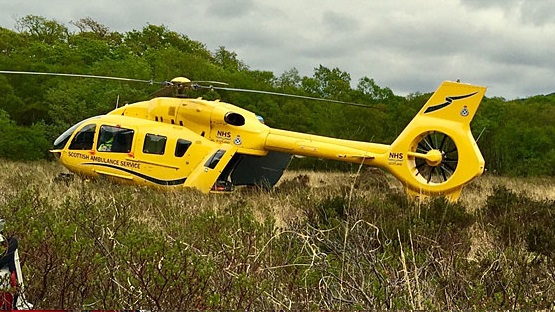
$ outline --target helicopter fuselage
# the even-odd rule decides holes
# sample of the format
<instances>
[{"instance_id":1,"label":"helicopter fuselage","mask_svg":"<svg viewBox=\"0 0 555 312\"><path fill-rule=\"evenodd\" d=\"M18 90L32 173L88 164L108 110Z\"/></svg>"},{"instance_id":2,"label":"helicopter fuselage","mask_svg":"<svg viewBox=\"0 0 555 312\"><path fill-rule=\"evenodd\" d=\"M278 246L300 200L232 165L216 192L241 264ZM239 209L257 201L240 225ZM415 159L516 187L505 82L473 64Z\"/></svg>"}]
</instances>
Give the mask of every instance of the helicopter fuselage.
<instances>
[{"instance_id":1,"label":"helicopter fuselage","mask_svg":"<svg viewBox=\"0 0 555 312\"><path fill-rule=\"evenodd\" d=\"M204 192L217 189L218 182L229 182L233 185L239 184L273 186L286 168L292 155L314 156L345 161L359 162L366 157L370 163L376 160L373 151L386 153L387 145L337 139L270 128L262 122L260 117L248 111L224 102L198 99L156 98L149 101L140 102L118 108L105 115L93 117L79 123L58 138L54 152L58 156L61 163L71 171L87 176L112 178L118 181L145 185L194 187ZM109 149L105 143L111 139ZM264 167L255 170L254 165Z\"/></svg>"}]
</instances>

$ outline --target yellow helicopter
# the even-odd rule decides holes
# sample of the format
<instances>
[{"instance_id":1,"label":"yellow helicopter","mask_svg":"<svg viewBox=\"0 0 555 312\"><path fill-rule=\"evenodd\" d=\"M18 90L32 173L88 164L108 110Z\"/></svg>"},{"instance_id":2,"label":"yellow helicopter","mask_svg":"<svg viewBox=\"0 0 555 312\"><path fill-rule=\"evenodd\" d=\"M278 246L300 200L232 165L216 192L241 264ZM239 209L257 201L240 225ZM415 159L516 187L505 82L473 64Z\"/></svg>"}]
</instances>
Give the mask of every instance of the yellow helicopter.
<instances>
[{"instance_id":1,"label":"yellow helicopter","mask_svg":"<svg viewBox=\"0 0 555 312\"><path fill-rule=\"evenodd\" d=\"M213 86L218 82L194 82L179 76L168 83L149 100L119 107L104 115L89 118L74 125L57 138L51 151L70 171L86 176L111 178L119 182L158 186L195 188L205 193L212 191L232 191L236 186L253 185L271 188L277 183L294 155L315 157L379 167L388 171L401 181L409 195L414 197L443 196L453 201L459 198L462 187L484 171L485 162L470 130L470 123L486 91L485 87L449 81L443 82L418 113L396 139L390 145L333 138L271 128L264 123L260 116L234 105L217 100L182 97L185 90L202 88L287 95L278 93ZM56 74L63 76L87 77L146 82L152 81L99 76L68 74ZM0 71L9 74L17 73L53 75L48 73ZM304 96L286 95L296 97L318 99Z\"/></svg>"}]
</instances>

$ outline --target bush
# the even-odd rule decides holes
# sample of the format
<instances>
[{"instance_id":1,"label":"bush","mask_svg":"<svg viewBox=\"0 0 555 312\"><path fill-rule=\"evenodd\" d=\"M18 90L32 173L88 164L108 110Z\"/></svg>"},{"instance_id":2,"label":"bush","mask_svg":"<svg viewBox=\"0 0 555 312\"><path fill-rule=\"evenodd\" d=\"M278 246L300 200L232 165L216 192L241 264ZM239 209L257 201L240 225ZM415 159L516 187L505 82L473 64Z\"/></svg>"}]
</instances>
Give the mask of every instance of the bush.
<instances>
[{"instance_id":1,"label":"bush","mask_svg":"<svg viewBox=\"0 0 555 312\"><path fill-rule=\"evenodd\" d=\"M507 248L523 245L530 252L534 252L552 258L555 254L555 207L555 201L545 200L534 200L529 198L522 194L517 194L503 186L495 187L492 195L488 197L486 206L483 211L484 216L495 230L497 239Z\"/></svg>"},{"instance_id":2,"label":"bush","mask_svg":"<svg viewBox=\"0 0 555 312\"><path fill-rule=\"evenodd\" d=\"M472 309L488 310L507 309L553 309L555 286L552 282L551 227L552 202L535 200L503 188L496 188L483 207L469 207L450 203L440 198L426 202L411 202L397 191L384 188L378 196L372 191L340 184L350 180L334 177L334 184L319 183L313 188L303 175L280 190L239 192L225 195L206 195L187 190L171 191L118 185L105 181L70 180L56 183L53 177L63 168L48 162L16 163L7 161L0 164L0 215L7 220L6 235L18 237L27 298L37 308L60 309L136 309L155 310L202 309L295 310ZM486 186L472 190L485 194Z\"/></svg>"}]
</instances>

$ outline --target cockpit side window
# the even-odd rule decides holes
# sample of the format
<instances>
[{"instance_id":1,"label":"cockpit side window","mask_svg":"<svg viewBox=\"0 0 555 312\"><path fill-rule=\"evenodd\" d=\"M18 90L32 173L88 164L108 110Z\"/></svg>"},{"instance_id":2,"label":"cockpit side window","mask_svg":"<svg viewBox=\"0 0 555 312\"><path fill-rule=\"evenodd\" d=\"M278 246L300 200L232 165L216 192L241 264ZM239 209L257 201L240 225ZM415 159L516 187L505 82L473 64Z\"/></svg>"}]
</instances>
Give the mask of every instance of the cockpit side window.
<instances>
[{"instance_id":1,"label":"cockpit side window","mask_svg":"<svg viewBox=\"0 0 555 312\"><path fill-rule=\"evenodd\" d=\"M94 138L96 126L95 124L90 124L83 127L80 131L76 133L73 139L70 144L69 149L72 150L90 150L93 148Z\"/></svg>"},{"instance_id":2,"label":"cockpit side window","mask_svg":"<svg viewBox=\"0 0 555 312\"><path fill-rule=\"evenodd\" d=\"M104 152L129 153L131 150L133 140L134 130L125 128L104 125L100 127L99 137L97 145L97 150Z\"/></svg>"},{"instance_id":3,"label":"cockpit side window","mask_svg":"<svg viewBox=\"0 0 555 312\"><path fill-rule=\"evenodd\" d=\"M69 139L74 132L84 121L81 121L68 129L57 138L54 142L54 149L63 149L69 140Z\"/></svg>"}]
</instances>

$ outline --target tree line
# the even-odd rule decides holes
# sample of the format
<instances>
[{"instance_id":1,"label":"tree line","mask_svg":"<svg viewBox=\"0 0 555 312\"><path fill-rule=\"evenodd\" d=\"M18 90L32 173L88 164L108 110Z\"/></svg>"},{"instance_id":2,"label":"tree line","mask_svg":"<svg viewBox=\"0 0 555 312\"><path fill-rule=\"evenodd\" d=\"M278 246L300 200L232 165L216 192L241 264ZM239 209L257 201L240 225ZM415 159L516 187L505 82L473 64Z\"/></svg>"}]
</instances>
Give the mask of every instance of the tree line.
<instances>
[{"instance_id":1,"label":"tree line","mask_svg":"<svg viewBox=\"0 0 555 312\"><path fill-rule=\"evenodd\" d=\"M0 27L0 69L4 70L101 75L161 81L184 75L193 80L215 80L229 83L233 87L311 96L366 104L366 108L257 94L222 91L209 91L201 95L208 99L219 98L252 111L264 117L269 126L284 129L357 140L385 143L391 143L427 100L431 94L414 93L404 97L395 95L390 88L378 86L373 78L364 77L354 84L349 73L337 68L329 68L322 65L315 67L312 76L301 76L295 67L278 75L272 72L252 69L240 59L236 53L223 47L210 51L203 43L193 40L162 25L147 25L142 29L118 33L90 18L70 22L75 30L62 23L39 16L29 15L17 20L14 29ZM0 75L0 158L21 160L50 159L48 151L54 139L68 127L85 118L106 113L115 107L116 103L129 103L147 99L159 86L138 83L77 78L18 75ZM472 124L474 135L485 158L488 170L499 174L524 176L555 175L555 93L508 101L500 97L485 98ZM293 166L316 169L347 169L350 165L313 159L294 160Z\"/></svg>"}]
</instances>

